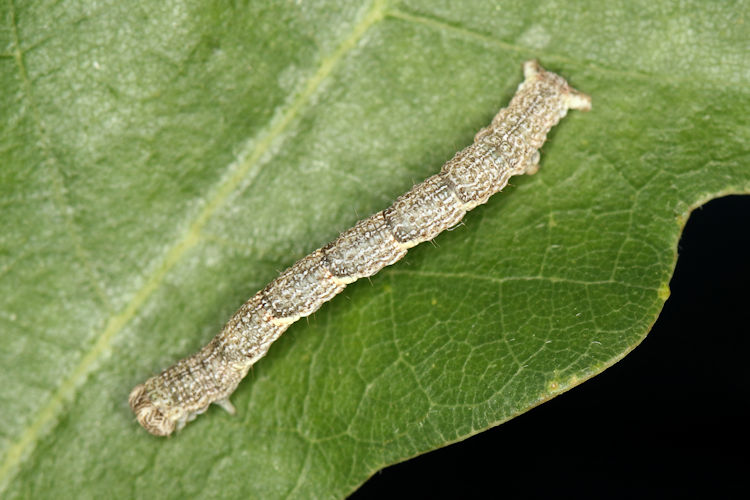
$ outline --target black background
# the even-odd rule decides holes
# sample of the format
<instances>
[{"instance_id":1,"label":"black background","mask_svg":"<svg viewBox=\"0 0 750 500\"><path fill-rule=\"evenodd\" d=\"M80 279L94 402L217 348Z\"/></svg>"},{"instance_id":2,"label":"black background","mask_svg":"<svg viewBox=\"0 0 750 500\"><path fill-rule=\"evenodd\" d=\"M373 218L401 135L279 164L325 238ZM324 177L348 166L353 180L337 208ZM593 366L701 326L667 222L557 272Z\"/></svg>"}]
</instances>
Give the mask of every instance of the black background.
<instances>
[{"instance_id":1,"label":"black background","mask_svg":"<svg viewBox=\"0 0 750 500\"><path fill-rule=\"evenodd\" d=\"M748 443L750 378L749 374L750 338L750 196L731 196L711 201L692 213L679 244L679 259L670 286L672 293L655 325L643 343L619 363L593 379L511 421L466 440L385 469L366 482L351 498L357 500L388 497L436 498L440 497L581 498L687 497L695 495L725 498L745 498L750 467Z\"/></svg>"}]
</instances>

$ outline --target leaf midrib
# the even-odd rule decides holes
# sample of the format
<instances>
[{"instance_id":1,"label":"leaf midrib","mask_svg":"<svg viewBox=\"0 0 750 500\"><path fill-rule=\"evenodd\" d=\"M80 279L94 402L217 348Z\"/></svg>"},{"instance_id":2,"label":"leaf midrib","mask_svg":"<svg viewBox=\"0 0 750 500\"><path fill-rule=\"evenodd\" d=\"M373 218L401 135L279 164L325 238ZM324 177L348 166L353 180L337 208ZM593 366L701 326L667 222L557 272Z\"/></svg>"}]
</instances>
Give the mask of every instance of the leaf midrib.
<instances>
[{"instance_id":1,"label":"leaf midrib","mask_svg":"<svg viewBox=\"0 0 750 500\"><path fill-rule=\"evenodd\" d=\"M135 294L122 312L110 317L102 334L50 397L49 401L37 414L35 419L23 429L18 438L9 448L0 468L0 492L6 486L25 454L36 441L45 427L61 410L64 401L73 394L76 388L85 378L109 347L114 337L136 314L140 308L158 287L172 268L179 262L183 255L201 241L201 230L209 220L243 181L252 183L263 167L259 161L277 139L287 130L344 56L356 47L367 31L385 17L385 0L376 0L365 14L332 53L322 59L316 71L307 82L302 90L283 113L276 114L276 118L259 134L261 140L248 142L252 145L252 151L239 154L239 158L246 158L231 176L221 181L196 217L183 234L166 254L164 260ZM23 72L22 80L26 72L22 64L19 70ZM38 112L34 119L39 123ZM16 37L16 47L18 53L18 41Z\"/></svg>"}]
</instances>

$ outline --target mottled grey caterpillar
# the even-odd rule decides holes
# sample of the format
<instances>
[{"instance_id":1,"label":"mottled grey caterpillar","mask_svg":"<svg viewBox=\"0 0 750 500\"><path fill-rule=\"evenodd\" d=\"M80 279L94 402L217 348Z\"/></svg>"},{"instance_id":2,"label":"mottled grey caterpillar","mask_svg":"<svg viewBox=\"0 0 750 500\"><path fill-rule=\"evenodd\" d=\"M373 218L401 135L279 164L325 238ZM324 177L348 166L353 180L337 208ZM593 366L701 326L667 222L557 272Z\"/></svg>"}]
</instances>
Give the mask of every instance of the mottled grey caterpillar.
<instances>
[{"instance_id":1,"label":"mottled grey caterpillar","mask_svg":"<svg viewBox=\"0 0 750 500\"><path fill-rule=\"evenodd\" d=\"M357 279L370 276L401 259L411 247L431 239L460 222L466 212L487 201L491 195L501 190L513 175L535 173L538 168L539 150L551 128L571 109L590 110L591 97L572 89L562 77L544 70L533 60L523 65L525 78L507 108L500 110L491 123L476 134L473 144L459 152L441 168L441 172L416 185L388 208L358 222L332 242L300 260L240 307L217 336L201 350L134 388L129 397L129 403L140 424L153 435L165 436L182 427L214 403L234 413L229 397L254 363L264 356L273 342L295 321L311 314Z\"/></svg>"}]
</instances>

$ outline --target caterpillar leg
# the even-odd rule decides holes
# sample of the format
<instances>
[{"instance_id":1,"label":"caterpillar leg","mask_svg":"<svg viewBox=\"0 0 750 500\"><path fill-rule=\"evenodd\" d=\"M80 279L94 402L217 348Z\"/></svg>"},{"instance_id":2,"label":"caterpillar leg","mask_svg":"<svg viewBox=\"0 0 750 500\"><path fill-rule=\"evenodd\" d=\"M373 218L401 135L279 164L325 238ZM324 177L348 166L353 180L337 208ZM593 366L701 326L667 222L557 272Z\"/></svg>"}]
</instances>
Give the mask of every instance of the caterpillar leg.
<instances>
[{"instance_id":1,"label":"caterpillar leg","mask_svg":"<svg viewBox=\"0 0 750 500\"><path fill-rule=\"evenodd\" d=\"M235 415L236 414L236 410L235 408L228 398L224 399L220 400L214 401L214 403L222 408L226 411L231 415Z\"/></svg>"}]
</instances>

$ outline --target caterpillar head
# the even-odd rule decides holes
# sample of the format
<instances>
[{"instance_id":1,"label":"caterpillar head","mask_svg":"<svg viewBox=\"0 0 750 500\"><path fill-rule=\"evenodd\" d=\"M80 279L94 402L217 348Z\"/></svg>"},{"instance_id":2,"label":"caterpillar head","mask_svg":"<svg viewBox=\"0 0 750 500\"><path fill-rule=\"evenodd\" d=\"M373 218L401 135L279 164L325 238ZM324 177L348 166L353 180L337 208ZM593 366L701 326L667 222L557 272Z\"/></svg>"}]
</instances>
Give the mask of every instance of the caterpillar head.
<instances>
[{"instance_id":1,"label":"caterpillar head","mask_svg":"<svg viewBox=\"0 0 750 500\"><path fill-rule=\"evenodd\" d=\"M176 428L178 423L181 419L181 415L175 415L175 411L170 411L162 405L155 404L152 400L146 388L145 384L138 384L131 392L128 399L130 407L136 416L137 422L150 433L157 436L169 436Z\"/></svg>"}]
</instances>

